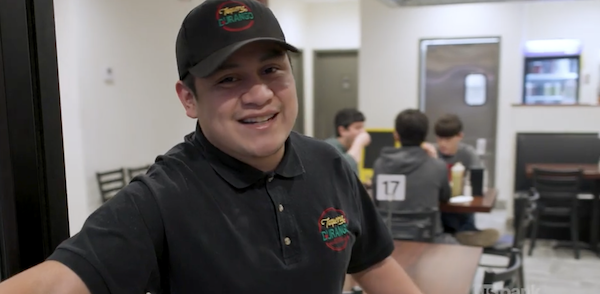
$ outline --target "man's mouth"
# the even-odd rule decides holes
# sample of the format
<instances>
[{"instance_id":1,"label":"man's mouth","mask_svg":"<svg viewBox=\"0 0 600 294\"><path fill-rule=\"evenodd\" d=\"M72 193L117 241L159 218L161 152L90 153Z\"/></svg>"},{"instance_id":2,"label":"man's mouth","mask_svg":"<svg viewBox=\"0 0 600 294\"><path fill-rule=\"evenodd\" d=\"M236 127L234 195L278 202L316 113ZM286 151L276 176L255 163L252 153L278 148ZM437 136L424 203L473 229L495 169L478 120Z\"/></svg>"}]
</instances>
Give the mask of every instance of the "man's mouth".
<instances>
[{"instance_id":1,"label":"man's mouth","mask_svg":"<svg viewBox=\"0 0 600 294\"><path fill-rule=\"evenodd\" d=\"M265 116L250 118L245 119L238 121L244 124L258 124L267 122L275 118L278 114L278 113L267 116Z\"/></svg>"}]
</instances>

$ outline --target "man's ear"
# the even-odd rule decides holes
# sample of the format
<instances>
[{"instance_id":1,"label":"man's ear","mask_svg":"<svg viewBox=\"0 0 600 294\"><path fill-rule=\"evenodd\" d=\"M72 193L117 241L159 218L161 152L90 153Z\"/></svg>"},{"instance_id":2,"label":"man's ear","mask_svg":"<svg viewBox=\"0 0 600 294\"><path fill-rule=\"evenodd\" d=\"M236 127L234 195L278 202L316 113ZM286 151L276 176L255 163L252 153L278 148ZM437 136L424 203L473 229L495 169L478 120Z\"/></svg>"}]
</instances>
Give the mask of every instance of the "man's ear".
<instances>
[{"instance_id":1,"label":"man's ear","mask_svg":"<svg viewBox=\"0 0 600 294\"><path fill-rule=\"evenodd\" d=\"M342 126L338 126L337 128L337 132L341 138L343 132L345 131L345 128Z\"/></svg>"},{"instance_id":2,"label":"man's ear","mask_svg":"<svg viewBox=\"0 0 600 294\"><path fill-rule=\"evenodd\" d=\"M394 140L398 142L400 142L400 138L399 134L395 131L393 133Z\"/></svg>"},{"instance_id":3,"label":"man's ear","mask_svg":"<svg viewBox=\"0 0 600 294\"><path fill-rule=\"evenodd\" d=\"M460 140L462 140L464 136L464 134L465 133L461 132L457 135Z\"/></svg>"},{"instance_id":4,"label":"man's ear","mask_svg":"<svg viewBox=\"0 0 600 294\"><path fill-rule=\"evenodd\" d=\"M178 81L175 86L177 94L181 103L185 110L187 116L193 119L197 119L198 117L196 107L197 100L192 90L187 87L182 81Z\"/></svg>"}]
</instances>

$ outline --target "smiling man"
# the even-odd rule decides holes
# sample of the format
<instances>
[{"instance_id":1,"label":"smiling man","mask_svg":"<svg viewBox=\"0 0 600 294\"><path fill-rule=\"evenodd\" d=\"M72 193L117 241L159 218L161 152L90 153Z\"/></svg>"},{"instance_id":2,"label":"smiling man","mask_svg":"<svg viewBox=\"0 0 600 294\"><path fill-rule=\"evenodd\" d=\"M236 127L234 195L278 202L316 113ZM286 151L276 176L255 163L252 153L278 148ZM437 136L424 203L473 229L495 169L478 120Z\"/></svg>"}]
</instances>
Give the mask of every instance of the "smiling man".
<instances>
[{"instance_id":1,"label":"smiling man","mask_svg":"<svg viewBox=\"0 0 600 294\"><path fill-rule=\"evenodd\" d=\"M254 0L224 1L208 0L190 12L183 23L177 39L176 52L179 74L176 91L187 115L197 121L196 130L156 161L147 174L137 178L89 217L80 233L62 243L47 261L0 284L0 293L20 294L189 293L298 293L329 294L340 293L346 273L351 273L369 294L420 293L405 272L390 256L394 246L367 193L348 164L336 150L328 144L291 132L298 110L295 83L287 53L298 49L286 43L277 20L269 9Z\"/></svg>"}]
</instances>

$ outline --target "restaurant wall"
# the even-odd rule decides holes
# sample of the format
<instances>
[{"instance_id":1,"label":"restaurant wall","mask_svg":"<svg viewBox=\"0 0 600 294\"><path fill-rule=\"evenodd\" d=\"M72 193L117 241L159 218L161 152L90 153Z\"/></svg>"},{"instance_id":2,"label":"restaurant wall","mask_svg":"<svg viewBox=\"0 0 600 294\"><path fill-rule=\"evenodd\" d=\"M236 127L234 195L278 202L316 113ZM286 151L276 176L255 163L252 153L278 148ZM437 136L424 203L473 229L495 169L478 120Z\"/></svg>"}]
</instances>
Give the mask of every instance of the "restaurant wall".
<instances>
[{"instance_id":1,"label":"restaurant wall","mask_svg":"<svg viewBox=\"0 0 600 294\"><path fill-rule=\"evenodd\" d=\"M597 33L600 29L600 1L546 2L542 3L524 2L466 4L416 7L389 7L377 0L361 0L360 14L361 20L361 42L359 86L359 103L368 118L367 123L368 127L392 127L395 115L403 109L418 107L418 84L419 40L424 38L501 37L501 46L498 102L496 184L500 191L500 200L510 200L514 180L515 134L521 131L551 131L578 132L593 129L600 130L600 107L534 107L512 106L520 101L521 95L523 59L520 49L525 40L553 38L578 38L583 41L585 48L583 53L582 72L585 78L581 84L581 103L597 104L598 74L600 62L600 40Z\"/></svg>"}]
</instances>

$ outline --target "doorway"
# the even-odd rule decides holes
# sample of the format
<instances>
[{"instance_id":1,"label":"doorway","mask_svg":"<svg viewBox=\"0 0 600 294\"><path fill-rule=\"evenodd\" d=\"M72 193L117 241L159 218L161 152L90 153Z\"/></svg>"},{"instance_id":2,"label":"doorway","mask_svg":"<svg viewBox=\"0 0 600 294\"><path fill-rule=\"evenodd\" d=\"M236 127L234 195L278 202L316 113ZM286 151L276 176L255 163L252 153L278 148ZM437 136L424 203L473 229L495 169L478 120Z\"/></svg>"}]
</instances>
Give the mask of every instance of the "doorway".
<instances>
[{"instance_id":1,"label":"doorway","mask_svg":"<svg viewBox=\"0 0 600 294\"><path fill-rule=\"evenodd\" d=\"M468 39L422 40L420 46L420 58L421 64L420 75L420 93L419 102L420 108L429 118L432 126L439 117L447 113L457 114L463 121L464 143L475 147L484 165L488 186L493 186L495 177L497 104L500 38L475 38ZM429 132L428 141L435 141L434 131Z\"/></svg>"},{"instance_id":2,"label":"doorway","mask_svg":"<svg viewBox=\"0 0 600 294\"><path fill-rule=\"evenodd\" d=\"M304 134L304 96L303 89L304 91L303 76L303 57L302 52L289 52L290 56L290 60L292 67L293 74L295 79L296 85L298 104L298 114L293 130L299 133Z\"/></svg>"},{"instance_id":3,"label":"doorway","mask_svg":"<svg viewBox=\"0 0 600 294\"><path fill-rule=\"evenodd\" d=\"M345 50L343 51L315 51L314 58L314 137L318 139L325 139L335 135L334 120L335 115L340 109L347 108L358 108L358 50Z\"/></svg>"}]
</instances>

